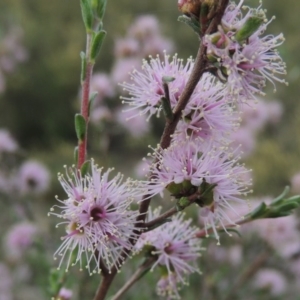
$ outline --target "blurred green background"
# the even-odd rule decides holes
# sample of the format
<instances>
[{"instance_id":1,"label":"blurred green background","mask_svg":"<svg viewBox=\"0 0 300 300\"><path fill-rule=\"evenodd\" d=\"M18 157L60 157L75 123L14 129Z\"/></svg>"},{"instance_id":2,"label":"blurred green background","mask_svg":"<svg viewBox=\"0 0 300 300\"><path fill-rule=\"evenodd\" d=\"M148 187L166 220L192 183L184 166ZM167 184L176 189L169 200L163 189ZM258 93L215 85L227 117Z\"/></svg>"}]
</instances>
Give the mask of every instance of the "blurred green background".
<instances>
[{"instance_id":1,"label":"blurred green background","mask_svg":"<svg viewBox=\"0 0 300 300\"><path fill-rule=\"evenodd\" d=\"M74 115L79 109L79 93L80 61L79 54L85 47L85 35L81 17L79 1L63 0L42 1L38 0L0 0L0 37L10 25L20 26L23 31L22 43L28 53L28 59L18 65L14 72L6 75L6 89L0 96L0 126L9 129L27 155L38 158L49 167L53 175L53 187L47 198L47 204L40 209L44 213L54 201L53 195L62 192L55 178L56 171L62 171L62 164L71 164L73 160L73 149L77 142L74 130ZM263 4L269 18L275 14L277 19L270 24L269 31L275 34L284 33L286 41L279 49L282 56L287 65L289 87L277 84L278 92L274 94L270 85L267 98L280 100L285 108L281 122L274 127L267 127L260 133L254 154L246 160L246 165L254 170L254 195L276 195L289 183L292 175L300 170L300 100L300 54L299 19L300 1L265 0ZM159 19L163 34L174 41L176 51L180 57L186 58L196 53L198 44L196 35L183 24L176 21L179 14L176 0L152 1L138 1L132 0L112 1L108 0L107 12L104 21L104 27L108 33L99 59L96 65L96 71L110 72L114 60L113 51L115 38L124 36L128 27L136 17L142 14L153 14ZM98 159L99 163L108 164L122 170L131 169L135 161L146 154L147 144L141 148L137 147L141 143L119 139L106 152L112 155L103 157L96 147L90 146L94 157ZM141 141L154 145L158 142L155 138L161 129L158 125L156 136ZM99 132L91 130L94 144L98 144L101 139ZM258 6L258 1L245 1L245 4ZM144 289L148 288L143 284Z\"/></svg>"}]
</instances>

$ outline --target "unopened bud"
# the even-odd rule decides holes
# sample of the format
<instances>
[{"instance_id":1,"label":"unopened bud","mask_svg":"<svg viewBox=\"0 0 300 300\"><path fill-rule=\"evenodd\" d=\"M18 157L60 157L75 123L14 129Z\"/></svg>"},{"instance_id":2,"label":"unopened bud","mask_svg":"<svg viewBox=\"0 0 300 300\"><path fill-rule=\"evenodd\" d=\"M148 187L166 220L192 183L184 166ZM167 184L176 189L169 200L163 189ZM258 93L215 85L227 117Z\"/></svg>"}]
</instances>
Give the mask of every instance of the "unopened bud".
<instances>
[{"instance_id":1,"label":"unopened bud","mask_svg":"<svg viewBox=\"0 0 300 300\"><path fill-rule=\"evenodd\" d=\"M178 9L183 13L190 16L191 15L195 15L193 16L199 17L200 13L201 4L201 0L178 0Z\"/></svg>"},{"instance_id":2,"label":"unopened bud","mask_svg":"<svg viewBox=\"0 0 300 300\"><path fill-rule=\"evenodd\" d=\"M240 30L238 30L235 36L235 39L241 44L246 40L254 33L256 32L263 23L264 22L264 18L260 15L257 14L257 15L249 17L245 23Z\"/></svg>"}]
</instances>

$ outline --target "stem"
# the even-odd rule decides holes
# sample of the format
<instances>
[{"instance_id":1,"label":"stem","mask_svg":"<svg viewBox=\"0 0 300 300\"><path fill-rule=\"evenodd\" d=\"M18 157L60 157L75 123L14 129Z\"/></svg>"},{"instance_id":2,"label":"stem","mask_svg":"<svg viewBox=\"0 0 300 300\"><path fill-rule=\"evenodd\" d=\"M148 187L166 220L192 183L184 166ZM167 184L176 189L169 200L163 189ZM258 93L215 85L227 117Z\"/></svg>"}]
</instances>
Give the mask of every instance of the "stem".
<instances>
[{"instance_id":1,"label":"stem","mask_svg":"<svg viewBox=\"0 0 300 300\"><path fill-rule=\"evenodd\" d=\"M89 112L89 101L90 89L90 85L92 74L94 64L91 62L89 57L90 55L91 38L91 34L87 34L87 42L86 48L87 62L85 78L83 82L82 83L82 90L81 109L81 113L85 120L86 124L86 131L84 137L82 141L79 141L78 148L78 161L77 166L79 170L85 161L87 149L87 134L88 130Z\"/></svg>"},{"instance_id":2,"label":"stem","mask_svg":"<svg viewBox=\"0 0 300 300\"><path fill-rule=\"evenodd\" d=\"M103 278L99 287L94 298L94 300L104 300L108 290L116 274L116 270L115 272L112 271L109 275L105 276L103 276Z\"/></svg>"},{"instance_id":3,"label":"stem","mask_svg":"<svg viewBox=\"0 0 300 300\"><path fill-rule=\"evenodd\" d=\"M165 219L172 216L180 211L180 209L177 209L179 208L175 206L156 218L146 223L144 223L143 227L145 227L145 229L151 230L151 226L152 227L156 225ZM201 196L198 191L197 192L187 197L186 197L189 201L189 203L183 208L185 208L193 203Z\"/></svg>"},{"instance_id":4,"label":"stem","mask_svg":"<svg viewBox=\"0 0 300 300\"><path fill-rule=\"evenodd\" d=\"M111 299L112 300L116 300L120 299L121 296L136 282L147 273L147 271L152 265L156 260L156 258L152 257L151 258L144 262L136 271L132 276L126 283Z\"/></svg>"},{"instance_id":5,"label":"stem","mask_svg":"<svg viewBox=\"0 0 300 300\"><path fill-rule=\"evenodd\" d=\"M155 219L152 220L146 223L144 223L144 227L147 229L151 229L151 227L152 227L163 220L177 213L178 211L176 207L174 207L172 208Z\"/></svg>"},{"instance_id":6,"label":"stem","mask_svg":"<svg viewBox=\"0 0 300 300\"><path fill-rule=\"evenodd\" d=\"M162 149L168 148L171 142L172 136L174 133L181 116L182 111L186 106L198 83L200 79L206 70L207 65L206 48L201 42L197 55L193 69L185 88L179 99L177 106L175 108L173 120L166 120L165 127L160 141L160 145ZM218 25L219 25L225 10L228 4L229 0L215 0L216 6L215 4L216 9L211 22L206 31L205 34L210 34L216 31ZM116 267L114 267L109 275L104 276L94 299L95 300L104 300L110 286L117 273ZM135 234L141 234L141 227L143 227L151 200L151 197L142 201L139 208L139 214L137 218ZM124 247L122 255L120 255L119 262L123 262L130 251ZM129 240L133 246L137 240L131 237ZM151 174L149 180L153 179L153 174Z\"/></svg>"}]
</instances>

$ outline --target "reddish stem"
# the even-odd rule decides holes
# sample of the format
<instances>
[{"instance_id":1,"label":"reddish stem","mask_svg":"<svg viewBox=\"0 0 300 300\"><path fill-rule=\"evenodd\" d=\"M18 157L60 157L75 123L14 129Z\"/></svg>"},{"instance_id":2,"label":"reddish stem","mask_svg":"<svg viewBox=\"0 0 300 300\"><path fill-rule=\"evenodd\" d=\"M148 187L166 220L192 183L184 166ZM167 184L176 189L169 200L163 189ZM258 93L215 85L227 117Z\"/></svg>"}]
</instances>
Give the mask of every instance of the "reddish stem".
<instances>
[{"instance_id":1,"label":"reddish stem","mask_svg":"<svg viewBox=\"0 0 300 300\"><path fill-rule=\"evenodd\" d=\"M86 130L85 135L82 141L79 141L78 148L78 168L79 170L84 162L85 162L87 149L87 134L88 130L89 112L89 100L90 88L90 84L93 68L93 64L89 62L87 65L86 70L85 79L83 83L82 99L81 104L81 113L84 118L86 122Z\"/></svg>"}]
</instances>

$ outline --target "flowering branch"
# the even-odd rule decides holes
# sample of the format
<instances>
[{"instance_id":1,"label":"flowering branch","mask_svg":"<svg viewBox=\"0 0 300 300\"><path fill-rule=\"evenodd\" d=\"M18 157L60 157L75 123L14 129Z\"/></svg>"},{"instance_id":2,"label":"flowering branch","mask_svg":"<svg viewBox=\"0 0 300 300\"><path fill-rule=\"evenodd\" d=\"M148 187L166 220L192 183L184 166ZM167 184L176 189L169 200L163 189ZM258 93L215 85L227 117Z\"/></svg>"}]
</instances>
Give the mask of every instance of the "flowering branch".
<instances>
[{"instance_id":1,"label":"flowering branch","mask_svg":"<svg viewBox=\"0 0 300 300\"><path fill-rule=\"evenodd\" d=\"M172 119L166 119L165 127L160 141L160 145L163 150L169 147L171 142L172 136L181 117L182 112L186 106L198 83L200 79L206 70L207 64L208 62L206 56L206 46L201 42L197 55L193 69L187 83L175 109ZM221 19L228 4L228 0L223 0L219 1L215 0L215 7L214 5L215 13L210 24L204 34L211 34L216 30ZM115 266L108 275L104 277L95 296L94 300L104 300L113 279L117 273L117 269ZM135 234L140 234L140 229L145 221L147 212L152 198L146 196L139 206L139 214L137 218ZM128 249L124 248L121 256L118 261L122 263L130 251ZM137 239L130 238L130 242L134 245ZM149 180L153 177L151 173Z\"/></svg>"},{"instance_id":2,"label":"flowering branch","mask_svg":"<svg viewBox=\"0 0 300 300\"><path fill-rule=\"evenodd\" d=\"M172 136L181 117L182 112L186 106L198 83L200 79L206 70L207 64L208 63L206 55L206 46L202 43L201 43L197 54L194 67L187 83L175 109L172 120L167 119L163 133L160 141L160 145L162 149L168 148L171 142ZM220 22L225 10L229 0L223 0L219 1L215 1L216 5L216 8L214 16L205 34L210 34L216 31L217 27ZM140 214L137 220L145 220L146 214L152 198L150 198L143 201L142 202L139 210ZM152 177L150 174L150 182Z\"/></svg>"}]
</instances>

